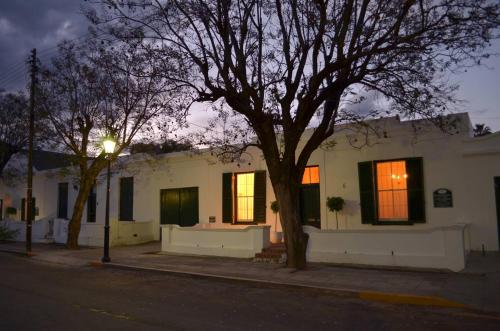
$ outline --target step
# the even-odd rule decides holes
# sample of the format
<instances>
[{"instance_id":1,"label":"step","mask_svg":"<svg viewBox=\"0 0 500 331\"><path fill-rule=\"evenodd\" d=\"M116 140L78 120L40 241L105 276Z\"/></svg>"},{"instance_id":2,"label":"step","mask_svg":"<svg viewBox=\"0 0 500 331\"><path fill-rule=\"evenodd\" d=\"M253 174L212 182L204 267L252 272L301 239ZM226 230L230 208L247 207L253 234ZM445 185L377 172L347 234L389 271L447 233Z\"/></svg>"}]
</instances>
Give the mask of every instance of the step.
<instances>
[{"instance_id":1,"label":"step","mask_svg":"<svg viewBox=\"0 0 500 331\"><path fill-rule=\"evenodd\" d=\"M259 253L256 253L255 256L257 258L281 258L283 254L284 253L276 252L263 252Z\"/></svg>"},{"instance_id":2,"label":"step","mask_svg":"<svg viewBox=\"0 0 500 331\"><path fill-rule=\"evenodd\" d=\"M255 254L255 258L252 260L255 262L276 263L285 263L286 261L286 253L280 253L272 252L274 253L267 252L263 252L261 253L257 253Z\"/></svg>"}]
</instances>

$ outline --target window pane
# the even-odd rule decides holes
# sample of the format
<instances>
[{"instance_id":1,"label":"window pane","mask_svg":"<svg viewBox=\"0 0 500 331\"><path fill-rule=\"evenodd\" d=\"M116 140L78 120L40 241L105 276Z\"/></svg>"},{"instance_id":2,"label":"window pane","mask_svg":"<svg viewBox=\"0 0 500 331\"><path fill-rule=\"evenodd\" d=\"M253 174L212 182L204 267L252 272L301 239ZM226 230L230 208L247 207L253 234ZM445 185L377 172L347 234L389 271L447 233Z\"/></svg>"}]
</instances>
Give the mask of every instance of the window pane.
<instances>
[{"instance_id":1,"label":"window pane","mask_svg":"<svg viewBox=\"0 0 500 331\"><path fill-rule=\"evenodd\" d=\"M309 166L305 168L302 181L302 184L317 184L320 182L319 175L319 167L317 166Z\"/></svg>"},{"instance_id":2,"label":"window pane","mask_svg":"<svg viewBox=\"0 0 500 331\"><path fill-rule=\"evenodd\" d=\"M302 182L302 184L309 184L311 183L310 176L310 168L308 167L306 167L304 171Z\"/></svg>"},{"instance_id":3,"label":"window pane","mask_svg":"<svg viewBox=\"0 0 500 331\"><path fill-rule=\"evenodd\" d=\"M378 208L379 219L388 220L408 220L407 182L406 165L405 161L393 161L391 162L381 162L377 163L377 174Z\"/></svg>"},{"instance_id":4,"label":"window pane","mask_svg":"<svg viewBox=\"0 0 500 331\"><path fill-rule=\"evenodd\" d=\"M408 217L407 191L405 190L399 190L393 192L394 202L394 218L403 219L407 219Z\"/></svg>"},{"instance_id":5,"label":"window pane","mask_svg":"<svg viewBox=\"0 0 500 331\"><path fill-rule=\"evenodd\" d=\"M237 185L237 221L253 221L253 210L254 188L254 173L245 173L236 175Z\"/></svg>"},{"instance_id":6,"label":"window pane","mask_svg":"<svg viewBox=\"0 0 500 331\"><path fill-rule=\"evenodd\" d=\"M309 167L310 173L310 182L311 184L315 184L319 183L319 167L317 166L313 166L315 167Z\"/></svg>"}]
</instances>

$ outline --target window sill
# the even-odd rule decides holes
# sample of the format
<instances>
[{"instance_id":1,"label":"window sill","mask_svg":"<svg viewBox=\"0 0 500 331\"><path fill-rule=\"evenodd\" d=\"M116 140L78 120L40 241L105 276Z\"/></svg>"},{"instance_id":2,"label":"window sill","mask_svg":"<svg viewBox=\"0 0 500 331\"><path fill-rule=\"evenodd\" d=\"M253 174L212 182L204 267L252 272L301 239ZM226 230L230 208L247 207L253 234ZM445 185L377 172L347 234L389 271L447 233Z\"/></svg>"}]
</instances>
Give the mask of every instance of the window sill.
<instances>
[{"instance_id":1,"label":"window sill","mask_svg":"<svg viewBox=\"0 0 500 331\"><path fill-rule=\"evenodd\" d=\"M235 222L230 224L233 225L259 225L267 223L265 221L261 222L251 221L253 222Z\"/></svg>"},{"instance_id":2,"label":"window sill","mask_svg":"<svg viewBox=\"0 0 500 331\"><path fill-rule=\"evenodd\" d=\"M376 221L371 224L373 225L414 225L414 223L413 221L405 220L401 220L397 221Z\"/></svg>"}]
</instances>

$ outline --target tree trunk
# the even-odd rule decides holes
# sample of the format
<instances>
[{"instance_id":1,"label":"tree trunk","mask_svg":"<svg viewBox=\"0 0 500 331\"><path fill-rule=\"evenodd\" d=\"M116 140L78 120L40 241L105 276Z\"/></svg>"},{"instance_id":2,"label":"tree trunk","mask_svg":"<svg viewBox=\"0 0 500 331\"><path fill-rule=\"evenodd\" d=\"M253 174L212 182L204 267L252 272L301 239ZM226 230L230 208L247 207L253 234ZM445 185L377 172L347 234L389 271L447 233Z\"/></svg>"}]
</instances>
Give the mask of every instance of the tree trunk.
<instances>
[{"instance_id":1,"label":"tree trunk","mask_svg":"<svg viewBox=\"0 0 500 331\"><path fill-rule=\"evenodd\" d=\"M287 253L287 266L296 269L304 269L306 266L306 252L309 236L303 230L300 218L299 187L297 183L289 182L275 185L275 191L277 200L280 207L280 219L284 234L285 242Z\"/></svg>"},{"instance_id":2,"label":"tree trunk","mask_svg":"<svg viewBox=\"0 0 500 331\"><path fill-rule=\"evenodd\" d=\"M68 226L68 232L67 245L66 245L68 249L78 249L78 239L81 227L81 221L85 205L94 181L94 178L82 178L77 198L75 202L71 219Z\"/></svg>"}]
</instances>

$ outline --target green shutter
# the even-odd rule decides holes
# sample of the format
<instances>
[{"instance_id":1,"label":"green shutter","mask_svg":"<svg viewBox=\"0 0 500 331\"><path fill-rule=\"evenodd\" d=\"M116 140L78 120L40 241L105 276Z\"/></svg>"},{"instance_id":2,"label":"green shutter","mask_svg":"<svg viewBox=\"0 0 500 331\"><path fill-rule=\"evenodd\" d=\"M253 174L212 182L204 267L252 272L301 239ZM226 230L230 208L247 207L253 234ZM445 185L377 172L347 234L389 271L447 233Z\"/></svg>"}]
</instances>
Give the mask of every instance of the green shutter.
<instances>
[{"instance_id":1,"label":"green shutter","mask_svg":"<svg viewBox=\"0 0 500 331\"><path fill-rule=\"evenodd\" d=\"M233 223L233 201L232 178L232 173L223 173L222 176L222 221L225 223Z\"/></svg>"},{"instance_id":2,"label":"green shutter","mask_svg":"<svg viewBox=\"0 0 500 331\"><path fill-rule=\"evenodd\" d=\"M160 192L160 220L161 224L180 224L180 214L179 210L180 206L180 191L177 189L162 189Z\"/></svg>"},{"instance_id":3,"label":"green shutter","mask_svg":"<svg viewBox=\"0 0 500 331\"><path fill-rule=\"evenodd\" d=\"M408 209L408 215L409 221L416 223L425 223L425 206L424 191L423 168L423 158L411 158L406 160L406 169L408 176L407 186L408 188L408 200L409 204Z\"/></svg>"},{"instance_id":4,"label":"green shutter","mask_svg":"<svg viewBox=\"0 0 500 331\"><path fill-rule=\"evenodd\" d=\"M362 224L370 224L376 222L376 215L375 202L373 174L373 163L370 161L366 162L362 162L358 163L358 170L359 182L360 196L361 214Z\"/></svg>"},{"instance_id":5,"label":"green shutter","mask_svg":"<svg viewBox=\"0 0 500 331\"><path fill-rule=\"evenodd\" d=\"M119 221L133 221L133 207L134 185L134 177L121 177L120 180L120 189L119 212Z\"/></svg>"},{"instance_id":6,"label":"green shutter","mask_svg":"<svg viewBox=\"0 0 500 331\"><path fill-rule=\"evenodd\" d=\"M260 223L266 223L266 171L256 171L254 175L254 221Z\"/></svg>"},{"instance_id":7,"label":"green shutter","mask_svg":"<svg viewBox=\"0 0 500 331\"><path fill-rule=\"evenodd\" d=\"M199 210L198 191L198 187L192 187L190 188L183 188L179 190L180 203L179 210L179 225L184 227L189 226L193 226L199 222Z\"/></svg>"}]
</instances>

